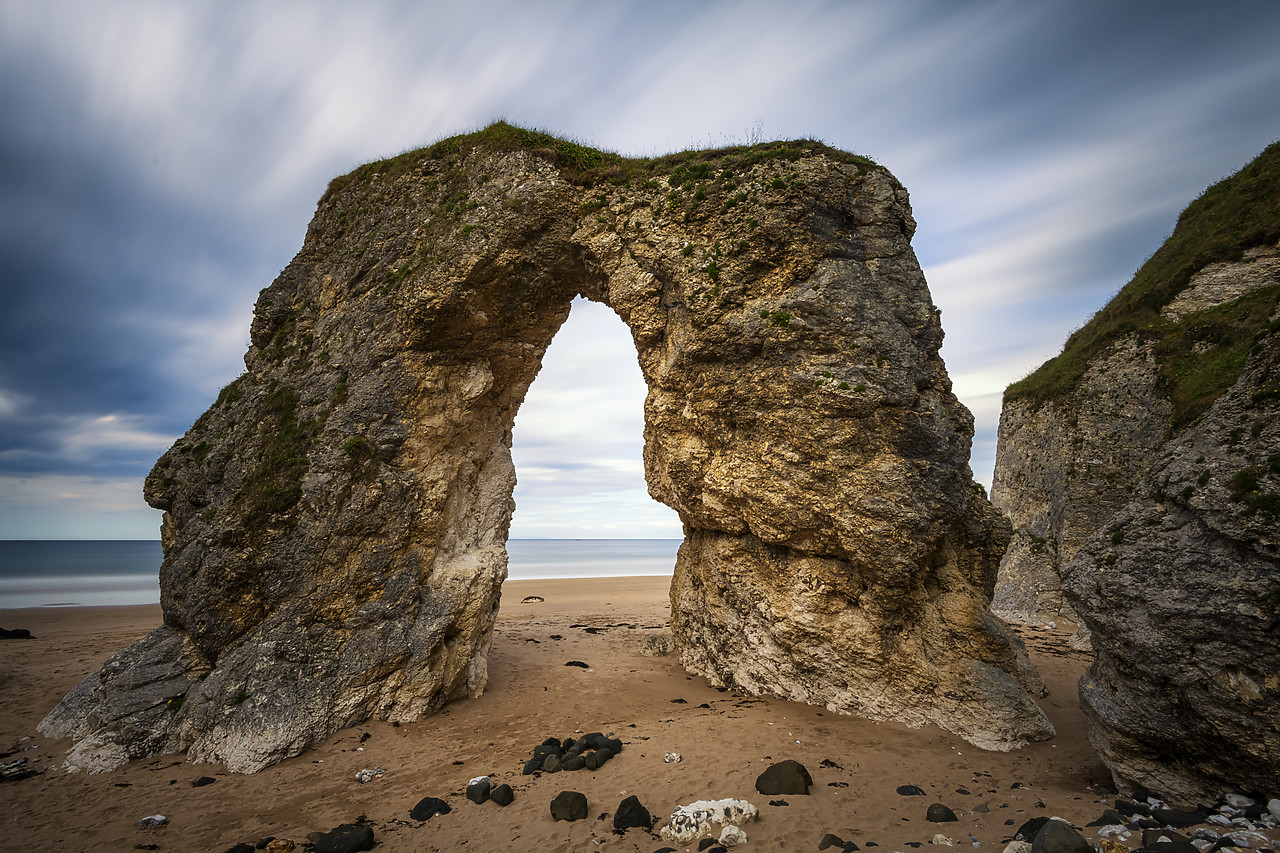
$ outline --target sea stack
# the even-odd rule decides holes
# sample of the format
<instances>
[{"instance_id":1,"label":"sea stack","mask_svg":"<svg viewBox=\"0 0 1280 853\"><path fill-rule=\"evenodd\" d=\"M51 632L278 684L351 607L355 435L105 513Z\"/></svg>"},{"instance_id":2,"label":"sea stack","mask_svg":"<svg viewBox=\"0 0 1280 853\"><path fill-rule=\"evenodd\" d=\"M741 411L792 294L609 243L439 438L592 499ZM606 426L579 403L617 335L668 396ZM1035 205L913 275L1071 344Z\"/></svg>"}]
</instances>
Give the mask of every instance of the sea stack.
<instances>
[{"instance_id":1,"label":"sea stack","mask_svg":"<svg viewBox=\"0 0 1280 853\"><path fill-rule=\"evenodd\" d=\"M672 585L672 634L685 668L714 682L883 720L942 726L987 749L1009 749L1053 733L1033 698L1043 687L1015 635L987 609L1009 527L975 486L968 463L973 418L956 399L939 353L943 328L910 244L915 225L905 188L875 162L806 140L630 160L501 123L364 167L333 181L320 201L301 251L257 301L245 371L157 464L145 484L147 501L164 511L163 627L123 652L73 690L41 725L47 735L75 737L69 763L99 771L144 754L178 751L248 773L298 752L337 729L370 718L413 721L484 689L512 506L511 425L548 346L578 295L607 304L628 324L646 384L644 462L650 493L679 512L686 532Z\"/></svg>"}]
</instances>

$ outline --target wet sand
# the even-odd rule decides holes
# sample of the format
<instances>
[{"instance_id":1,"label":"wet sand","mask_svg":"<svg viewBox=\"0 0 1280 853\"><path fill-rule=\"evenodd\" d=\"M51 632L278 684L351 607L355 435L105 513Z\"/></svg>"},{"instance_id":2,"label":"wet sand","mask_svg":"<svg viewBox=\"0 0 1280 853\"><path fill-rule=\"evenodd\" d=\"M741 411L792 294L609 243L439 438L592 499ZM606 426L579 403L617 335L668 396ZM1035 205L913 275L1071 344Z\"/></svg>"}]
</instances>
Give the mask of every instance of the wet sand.
<instances>
[{"instance_id":1,"label":"wet sand","mask_svg":"<svg viewBox=\"0 0 1280 853\"><path fill-rule=\"evenodd\" d=\"M676 806L701 799L745 798L760 809L760 821L745 826L748 850L815 850L825 833L884 851L908 851L942 833L961 847L1000 851L1021 824L1033 816L1060 816L1080 828L1103 812L1109 776L1088 742L1074 687L1089 658L1067 644L1073 626L1019 629L1051 692L1040 702L1059 733L1056 739L1009 753L986 753L941 730L878 724L787 701L734 694L685 673L675 656L642 656L645 637L666 631L668 577L507 581L492 650L488 691L480 698L455 703L435 716L414 724L369 723L340 731L297 757L247 777L173 755L138 761L107 775L68 774L59 767L70 742L41 738L34 727L66 691L118 650L161 623L159 606L0 610L0 626L28 628L38 639L0 641L0 752L6 765L24 758L37 775L0 784L0 850L104 850L221 851L270 836L295 840L364 817L374 829L380 851L614 850L650 853L668 845L656 833ZM522 776L521 767L542 740L595 731L616 733L626 748L599 770ZM815 780L808 796L769 797L755 792L755 779L767 766L784 758L802 762ZM634 828L615 835L612 818L621 800L634 793L657 820L653 833ZM484 775L515 788L513 805L473 804L462 795L469 779ZM577 790L588 798L589 817L573 823L552 821L548 804L561 790ZM453 811L419 823L408 811L425 796L444 798ZM955 810L958 822L926 822L926 808L937 801ZM142 830L137 821L152 814L166 814L168 825ZM357 771L382 767L384 772L366 784L356 782ZM927 796L903 797L895 791L901 785L918 785ZM681 752L681 763L664 763L665 752ZM204 775L216 783L192 787Z\"/></svg>"}]
</instances>

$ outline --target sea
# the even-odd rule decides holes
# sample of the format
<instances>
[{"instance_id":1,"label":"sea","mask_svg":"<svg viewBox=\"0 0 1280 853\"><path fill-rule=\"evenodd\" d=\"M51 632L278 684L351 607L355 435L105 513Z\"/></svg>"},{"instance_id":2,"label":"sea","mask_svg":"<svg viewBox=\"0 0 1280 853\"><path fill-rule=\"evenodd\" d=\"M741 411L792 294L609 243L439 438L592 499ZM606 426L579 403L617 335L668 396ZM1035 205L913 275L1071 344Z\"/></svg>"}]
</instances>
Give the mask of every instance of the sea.
<instances>
[{"instance_id":1,"label":"sea","mask_svg":"<svg viewBox=\"0 0 1280 853\"><path fill-rule=\"evenodd\" d=\"M158 572L163 556L158 540L0 540L0 609L32 607L62 607L150 604L159 603ZM514 539L508 541L509 579L535 579L672 575L680 539Z\"/></svg>"}]
</instances>

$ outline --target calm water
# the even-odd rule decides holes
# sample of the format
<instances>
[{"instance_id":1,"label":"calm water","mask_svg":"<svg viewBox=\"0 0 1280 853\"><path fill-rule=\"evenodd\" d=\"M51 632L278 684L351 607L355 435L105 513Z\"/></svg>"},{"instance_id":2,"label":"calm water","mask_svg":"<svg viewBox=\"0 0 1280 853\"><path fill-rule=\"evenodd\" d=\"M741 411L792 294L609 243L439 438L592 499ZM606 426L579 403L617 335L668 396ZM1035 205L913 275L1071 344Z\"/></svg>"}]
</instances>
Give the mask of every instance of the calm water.
<instances>
[{"instance_id":1,"label":"calm water","mask_svg":"<svg viewBox=\"0 0 1280 853\"><path fill-rule=\"evenodd\" d=\"M0 541L0 608L145 604L159 602L158 571L163 557L159 541ZM608 577L671 574L680 540L511 540L507 543L510 579L535 579L581 577Z\"/></svg>"}]
</instances>

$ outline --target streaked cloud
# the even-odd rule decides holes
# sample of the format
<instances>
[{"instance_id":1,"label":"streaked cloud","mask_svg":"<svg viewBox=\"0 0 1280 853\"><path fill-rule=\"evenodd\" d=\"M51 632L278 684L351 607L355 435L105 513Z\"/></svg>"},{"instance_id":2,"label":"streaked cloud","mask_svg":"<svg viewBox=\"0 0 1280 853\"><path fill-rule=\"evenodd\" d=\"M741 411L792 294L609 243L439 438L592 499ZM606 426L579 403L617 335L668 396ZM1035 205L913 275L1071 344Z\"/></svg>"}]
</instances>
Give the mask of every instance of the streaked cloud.
<instances>
[{"instance_id":1,"label":"streaked cloud","mask_svg":"<svg viewBox=\"0 0 1280 853\"><path fill-rule=\"evenodd\" d=\"M919 227L914 243L947 328L945 356L958 393L975 413L974 475L989 483L1001 388L1044 360L1119 287L1172 229L1177 212L1208 184L1236 170L1280 134L1280 6L1266 0L1197 4L1028 2L706 2L426 2L310 3L0 0L0 466L10 518L80 537L140 482L160 448L183 432L241 367L253 301L296 252L326 181L360 163L506 118L632 155L766 138L809 136L877 158L909 186ZM643 387L625 329L605 308L576 307L516 423L517 535L567 535L570 520L583 535L672 535L673 515L647 498L640 469ZM52 484L72 482L84 499L59 503Z\"/></svg>"},{"instance_id":2,"label":"streaked cloud","mask_svg":"<svg viewBox=\"0 0 1280 853\"><path fill-rule=\"evenodd\" d=\"M142 499L139 480L136 476L118 477L54 474L26 477L0 474L0 539L47 539L70 538L99 539L156 539L159 514L145 505Z\"/></svg>"}]
</instances>

